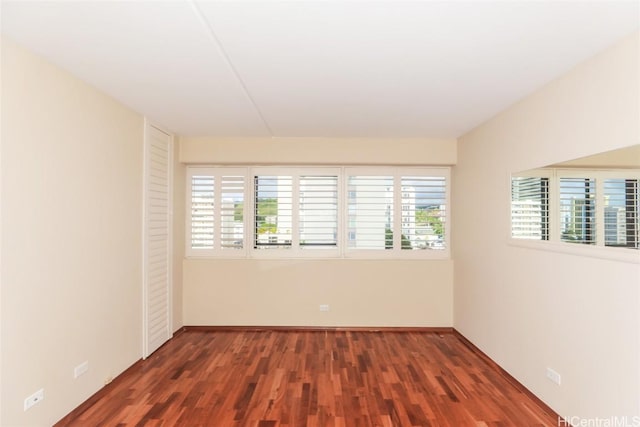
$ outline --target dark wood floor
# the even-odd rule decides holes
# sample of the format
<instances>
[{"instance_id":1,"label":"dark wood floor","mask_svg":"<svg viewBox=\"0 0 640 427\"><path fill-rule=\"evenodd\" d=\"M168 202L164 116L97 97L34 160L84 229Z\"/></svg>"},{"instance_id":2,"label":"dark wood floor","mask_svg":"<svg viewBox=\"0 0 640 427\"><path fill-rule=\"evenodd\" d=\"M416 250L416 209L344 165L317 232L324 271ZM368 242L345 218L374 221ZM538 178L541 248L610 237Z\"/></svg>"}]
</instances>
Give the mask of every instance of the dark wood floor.
<instances>
[{"instance_id":1,"label":"dark wood floor","mask_svg":"<svg viewBox=\"0 0 640 427\"><path fill-rule=\"evenodd\" d=\"M258 331L187 331L178 335L145 361L138 364L108 386L100 399L72 420L66 418L58 425L95 426L347 426L558 426L556 416L548 412L468 348L456 335L426 332Z\"/></svg>"}]
</instances>

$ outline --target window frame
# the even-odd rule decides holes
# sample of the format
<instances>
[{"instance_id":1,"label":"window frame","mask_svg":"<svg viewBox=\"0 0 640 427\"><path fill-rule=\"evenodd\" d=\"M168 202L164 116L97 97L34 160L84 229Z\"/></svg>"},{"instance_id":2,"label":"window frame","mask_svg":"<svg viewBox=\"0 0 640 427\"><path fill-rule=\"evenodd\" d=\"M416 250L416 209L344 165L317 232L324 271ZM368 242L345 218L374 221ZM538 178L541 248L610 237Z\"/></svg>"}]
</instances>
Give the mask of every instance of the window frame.
<instances>
[{"instance_id":1,"label":"window frame","mask_svg":"<svg viewBox=\"0 0 640 427\"><path fill-rule=\"evenodd\" d=\"M344 194L348 194L349 176L391 176L393 180L393 247L389 249L379 249L349 248L347 244L348 236L343 232L344 244L344 258L367 259L450 259L451 233L451 183L449 167L419 167L407 166L385 167L355 167L344 167ZM423 176L427 177L438 176L443 176L445 181L445 210L444 233L445 247L440 250L410 250L402 249L402 177ZM343 224L348 228L349 214L348 209L343 209ZM343 200L348 206L348 197Z\"/></svg>"},{"instance_id":2,"label":"window frame","mask_svg":"<svg viewBox=\"0 0 640 427\"><path fill-rule=\"evenodd\" d=\"M246 238L250 239L249 256L253 258L332 258L339 257L341 244L341 227L339 218L342 204L340 191L341 185L341 172L339 167L280 167L262 166L248 168L253 206L250 217L252 222ZM335 174L337 178L337 189L338 194L337 201L337 236L335 248L301 248L300 243L300 176L319 176ZM255 227L255 208L257 204L254 183L255 177L260 175L265 176L292 176L292 215L291 246L287 248L265 248L259 249L255 247L256 238Z\"/></svg>"},{"instance_id":3,"label":"window frame","mask_svg":"<svg viewBox=\"0 0 640 427\"><path fill-rule=\"evenodd\" d=\"M290 259L302 258L325 259L417 259L421 260L436 259L450 259L451 235L451 167L445 166L421 167L405 166L238 166L186 165L185 257L198 259L219 258ZM192 177L199 174L215 176L214 188L218 189L221 176L244 176L243 228L244 226L243 248L235 250L219 248L218 228L214 227L214 249L195 249L191 247L191 218ZM394 213L393 217L394 241L393 249L347 249L348 235L348 178L350 173L361 175L393 175L394 189ZM435 250L401 250L402 216L401 212L402 204L401 178L412 176L443 176L445 181L444 248ZM255 226L255 213L256 202L255 176L292 176L292 246L287 248L255 248L256 231ZM335 247L300 247L300 176L324 176L337 176L337 234ZM219 224L219 204L214 204L214 224ZM214 191L214 201L219 199L219 193Z\"/></svg>"},{"instance_id":4,"label":"window frame","mask_svg":"<svg viewBox=\"0 0 640 427\"><path fill-rule=\"evenodd\" d=\"M240 167L189 166L186 169L186 201L185 218L186 222L185 227L185 256L189 258L211 258L215 257L234 258L242 258L246 257L248 240L247 239L248 215L246 214L248 209L253 209L251 200L247 199L247 190L248 184L247 168ZM220 221L221 179L224 176L240 176L244 177L243 206L243 247L240 249L223 249L221 246L221 219ZM191 212L192 206L192 181L193 177L198 175L214 177L214 202L213 235L213 248L204 248L200 249L192 247L192 216Z\"/></svg>"},{"instance_id":5,"label":"window frame","mask_svg":"<svg viewBox=\"0 0 640 427\"><path fill-rule=\"evenodd\" d=\"M510 209L510 231L509 235L511 239L519 241L550 241L553 235L550 218L553 213L553 210L551 205L550 194L553 190L554 182L552 178L553 174L552 170L540 170L537 171L522 173L515 175L511 175L509 191L510 195L510 201L509 205ZM514 225L513 192L513 178L534 178L547 179L547 195L548 199L546 202L547 207L546 216L547 221L546 228L541 219L541 239L536 239L524 237L518 237L514 236Z\"/></svg>"},{"instance_id":6,"label":"window frame","mask_svg":"<svg viewBox=\"0 0 640 427\"><path fill-rule=\"evenodd\" d=\"M604 180L614 179L640 180L640 171L633 169L572 168L542 168L524 173L513 173L509 175L510 184L513 177L534 177L549 178L549 209L548 220L549 240L527 239L516 238L512 237L513 217L509 214L509 234L508 243L513 246L518 246L564 253L568 253L604 259L610 259L640 264L639 249L626 247L609 246L605 244L605 217L604 213L605 203ZM582 178L595 180L595 244L569 242L561 240L560 183L560 178ZM511 210L511 185L509 190L509 207Z\"/></svg>"}]
</instances>

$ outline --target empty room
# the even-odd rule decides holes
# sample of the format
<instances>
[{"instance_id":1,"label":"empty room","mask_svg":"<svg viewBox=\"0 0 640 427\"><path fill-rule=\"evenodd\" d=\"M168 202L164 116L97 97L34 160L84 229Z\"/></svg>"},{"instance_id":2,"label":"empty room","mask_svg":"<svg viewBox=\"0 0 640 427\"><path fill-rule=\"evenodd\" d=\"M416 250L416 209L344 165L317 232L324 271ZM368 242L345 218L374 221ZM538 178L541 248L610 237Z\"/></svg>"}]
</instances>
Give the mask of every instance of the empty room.
<instances>
[{"instance_id":1,"label":"empty room","mask_svg":"<svg viewBox=\"0 0 640 427\"><path fill-rule=\"evenodd\" d=\"M0 229L0 426L640 426L640 3L636 1L256 1L0 1L1 34Z\"/></svg>"}]
</instances>

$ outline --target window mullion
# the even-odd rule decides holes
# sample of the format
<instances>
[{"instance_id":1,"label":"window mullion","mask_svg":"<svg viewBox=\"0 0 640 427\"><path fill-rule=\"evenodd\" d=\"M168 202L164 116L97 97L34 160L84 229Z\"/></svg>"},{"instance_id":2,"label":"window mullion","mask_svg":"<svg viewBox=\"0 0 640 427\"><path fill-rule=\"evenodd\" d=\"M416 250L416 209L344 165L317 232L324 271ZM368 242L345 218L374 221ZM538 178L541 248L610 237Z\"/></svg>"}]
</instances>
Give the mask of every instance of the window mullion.
<instances>
[{"instance_id":1,"label":"window mullion","mask_svg":"<svg viewBox=\"0 0 640 427\"><path fill-rule=\"evenodd\" d=\"M250 205L245 213L247 224L247 245L249 249L249 253L253 255L257 253L256 243L257 237L256 229L257 219L256 209L257 203L256 196L257 198L256 173L253 168L249 168L248 171L247 182L248 200Z\"/></svg>"},{"instance_id":2,"label":"window mullion","mask_svg":"<svg viewBox=\"0 0 640 427\"><path fill-rule=\"evenodd\" d=\"M400 252L402 247L402 186L400 174L394 174L393 187L393 221L392 225L393 237L393 252Z\"/></svg>"},{"instance_id":3,"label":"window mullion","mask_svg":"<svg viewBox=\"0 0 640 427\"><path fill-rule=\"evenodd\" d=\"M605 246L605 191L604 180L600 175L596 177L592 177L595 179L596 191L595 205L596 224L595 228L596 238L596 246Z\"/></svg>"},{"instance_id":4,"label":"window mullion","mask_svg":"<svg viewBox=\"0 0 640 427\"><path fill-rule=\"evenodd\" d=\"M300 171L292 172L292 198L291 205L292 213L291 211L292 230L291 241L292 245L291 250L294 252L300 252L300 236L299 238L300 230L300 226L299 221L300 217L299 213L300 209Z\"/></svg>"},{"instance_id":5,"label":"window mullion","mask_svg":"<svg viewBox=\"0 0 640 427\"><path fill-rule=\"evenodd\" d=\"M338 247L338 257L344 258L346 250L347 240L346 234L348 229L347 225L348 219L348 212L347 191L346 187L347 183L345 168L341 167L338 171L338 177L337 190L338 194L337 207L338 210L337 215L337 238L336 243Z\"/></svg>"},{"instance_id":6,"label":"window mullion","mask_svg":"<svg viewBox=\"0 0 640 427\"><path fill-rule=\"evenodd\" d=\"M253 201L254 185L250 168L244 168L243 172L244 176L244 186L243 219L243 252L245 256L252 253L253 243L253 236L252 225L255 221L254 214L254 199Z\"/></svg>"},{"instance_id":7,"label":"window mullion","mask_svg":"<svg viewBox=\"0 0 640 427\"><path fill-rule=\"evenodd\" d=\"M222 244L221 240L222 236L222 223L221 219L222 211L222 173L214 173L214 202L213 225L213 241L214 239L213 249L214 253L220 251L222 248Z\"/></svg>"},{"instance_id":8,"label":"window mullion","mask_svg":"<svg viewBox=\"0 0 640 427\"><path fill-rule=\"evenodd\" d=\"M549 217L548 221L549 233L549 241L554 242L560 242L560 229L559 225L561 220L560 213L560 188L558 174L554 171L550 178L549 189Z\"/></svg>"}]
</instances>

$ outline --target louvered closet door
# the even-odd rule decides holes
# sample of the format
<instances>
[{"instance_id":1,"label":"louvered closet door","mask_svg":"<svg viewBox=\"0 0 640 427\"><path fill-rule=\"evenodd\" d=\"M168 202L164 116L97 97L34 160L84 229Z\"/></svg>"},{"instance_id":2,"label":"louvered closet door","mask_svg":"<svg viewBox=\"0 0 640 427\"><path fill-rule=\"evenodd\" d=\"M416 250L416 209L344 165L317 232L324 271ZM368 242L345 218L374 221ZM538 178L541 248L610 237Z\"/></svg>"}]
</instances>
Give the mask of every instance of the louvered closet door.
<instances>
[{"instance_id":1,"label":"louvered closet door","mask_svg":"<svg viewBox=\"0 0 640 427\"><path fill-rule=\"evenodd\" d=\"M171 229L171 219L172 199L171 195L172 139L167 133L147 124L145 128L144 229L144 267L143 306L143 358L147 357L157 349L172 336L171 319Z\"/></svg>"}]
</instances>

